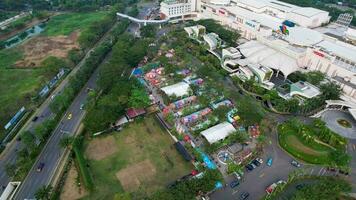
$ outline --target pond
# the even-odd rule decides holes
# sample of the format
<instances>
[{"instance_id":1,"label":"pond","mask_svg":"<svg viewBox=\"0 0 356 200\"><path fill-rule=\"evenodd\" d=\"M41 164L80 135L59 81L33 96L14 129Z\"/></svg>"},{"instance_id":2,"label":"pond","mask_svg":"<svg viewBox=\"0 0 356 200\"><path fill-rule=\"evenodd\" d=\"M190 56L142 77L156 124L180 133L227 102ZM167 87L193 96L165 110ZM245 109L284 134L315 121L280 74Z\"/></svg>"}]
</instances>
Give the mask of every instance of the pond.
<instances>
[{"instance_id":1,"label":"pond","mask_svg":"<svg viewBox=\"0 0 356 200\"><path fill-rule=\"evenodd\" d=\"M3 42L3 46L6 48L11 48L21 43L27 39L39 34L40 33L45 30L46 23L41 23L39 24L27 29L24 31L4 41Z\"/></svg>"}]
</instances>

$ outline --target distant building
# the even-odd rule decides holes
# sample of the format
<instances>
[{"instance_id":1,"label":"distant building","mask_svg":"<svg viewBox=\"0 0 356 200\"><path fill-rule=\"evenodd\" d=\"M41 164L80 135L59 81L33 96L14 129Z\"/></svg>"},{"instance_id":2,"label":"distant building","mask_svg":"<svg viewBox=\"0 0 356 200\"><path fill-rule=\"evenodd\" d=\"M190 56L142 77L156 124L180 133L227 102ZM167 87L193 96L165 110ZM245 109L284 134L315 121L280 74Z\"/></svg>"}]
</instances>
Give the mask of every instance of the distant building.
<instances>
[{"instance_id":1,"label":"distant building","mask_svg":"<svg viewBox=\"0 0 356 200\"><path fill-rule=\"evenodd\" d=\"M356 47L342 41L344 38L349 41L355 43L356 33L354 29L346 27L350 17L345 15L341 15L343 27L341 37L335 36L324 31L322 25L329 23L330 17L328 12L314 8L297 6L276 0L191 0L188 1L170 1L169 7L173 7L185 5L189 5L190 10L177 9L172 13L167 11L165 3L161 3L161 12L166 18L185 19L187 15L196 20L203 19L213 19L219 22L226 27L237 30L242 37L248 40L253 40L241 45L237 48L242 55L242 59L228 59L224 60L224 69L242 79L247 79L253 77L256 73L255 69L259 70L259 66L264 67L258 73L262 72L266 69L267 75L270 68L277 75L282 75L286 78L290 74L296 71L319 71L326 74L328 78L340 85L344 93L342 100L356 102ZM205 38L211 50L216 48L217 44L213 37L206 36ZM274 86L268 82L268 76L265 76L264 83L264 88L270 88ZM333 23L337 30L340 24Z\"/></svg>"}]
</instances>

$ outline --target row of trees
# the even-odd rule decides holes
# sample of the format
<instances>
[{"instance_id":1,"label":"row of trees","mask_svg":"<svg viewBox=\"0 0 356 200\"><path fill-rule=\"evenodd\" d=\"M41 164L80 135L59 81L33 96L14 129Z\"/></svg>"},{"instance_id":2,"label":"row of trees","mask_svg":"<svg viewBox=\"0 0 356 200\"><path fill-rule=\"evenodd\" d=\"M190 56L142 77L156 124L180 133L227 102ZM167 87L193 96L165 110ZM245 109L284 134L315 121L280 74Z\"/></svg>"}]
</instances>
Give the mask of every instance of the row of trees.
<instances>
[{"instance_id":1,"label":"row of trees","mask_svg":"<svg viewBox=\"0 0 356 200\"><path fill-rule=\"evenodd\" d=\"M194 178L184 181L179 182L167 189L159 191L155 193L148 199L153 200L158 200L167 199L174 200L191 199L195 199L196 196L205 194L206 193L213 190L214 189L217 182L222 180L221 173L217 170L205 170L204 172L204 176L201 178Z\"/></svg>"},{"instance_id":2,"label":"row of trees","mask_svg":"<svg viewBox=\"0 0 356 200\"><path fill-rule=\"evenodd\" d=\"M98 85L98 91L100 91L100 98L98 92L94 92L88 103L87 109L88 111L84 123L87 129L91 132L101 131L107 129L116 119L122 115L127 107L143 108L149 105L150 101L144 87L134 78L129 78L132 68L137 65L142 58L149 52L148 44L152 41L144 39L139 40L128 34L122 34L119 38L117 43L113 47L111 58L105 65L103 65L99 72L99 76L97 81Z\"/></svg>"},{"instance_id":3,"label":"row of trees","mask_svg":"<svg viewBox=\"0 0 356 200\"><path fill-rule=\"evenodd\" d=\"M344 199L343 195L351 191L351 184L346 181L342 179L331 178L329 177L327 178L323 178L319 180L315 183L309 184L301 189L296 191L293 195L291 199L292 200L302 200L300 199L317 200L321 199L325 200Z\"/></svg>"}]
</instances>

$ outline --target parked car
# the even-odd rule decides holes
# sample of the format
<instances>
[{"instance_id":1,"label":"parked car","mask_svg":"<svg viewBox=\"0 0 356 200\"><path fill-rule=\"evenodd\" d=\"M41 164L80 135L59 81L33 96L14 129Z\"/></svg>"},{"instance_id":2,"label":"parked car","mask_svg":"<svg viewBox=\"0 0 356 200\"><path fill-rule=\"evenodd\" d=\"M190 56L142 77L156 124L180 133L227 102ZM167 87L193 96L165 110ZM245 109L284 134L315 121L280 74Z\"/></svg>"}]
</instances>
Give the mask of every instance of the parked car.
<instances>
[{"instance_id":1,"label":"parked car","mask_svg":"<svg viewBox=\"0 0 356 200\"><path fill-rule=\"evenodd\" d=\"M239 173L235 172L233 172L234 176L239 180L241 179L241 177Z\"/></svg>"},{"instance_id":2,"label":"parked car","mask_svg":"<svg viewBox=\"0 0 356 200\"><path fill-rule=\"evenodd\" d=\"M246 166L246 170L248 171L252 171L253 169L253 167L249 164L247 165Z\"/></svg>"},{"instance_id":3,"label":"parked car","mask_svg":"<svg viewBox=\"0 0 356 200\"><path fill-rule=\"evenodd\" d=\"M269 158L268 158L266 163L268 166L272 166L273 160L271 157Z\"/></svg>"},{"instance_id":4,"label":"parked car","mask_svg":"<svg viewBox=\"0 0 356 200\"><path fill-rule=\"evenodd\" d=\"M81 104L80 106L80 110L83 110L84 108L84 104Z\"/></svg>"},{"instance_id":5,"label":"parked car","mask_svg":"<svg viewBox=\"0 0 356 200\"><path fill-rule=\"evenodd\" d=\"M255 169L257 166L252 162L249 164Z\"/></svg>"},{"instance_id":6,"label":"parked car","mask_svg":"<svg viewBox=\"0 0 356 200\"><path fill-rule=\"evenodd\" d=\"M256 158L257 161L261 164L263 164L263 160L260 158Z\"/></svg>"},{"instance_id":7,"label":"parked car","mask_svg":"<svg viewBox=\"0 0 356 200\"><path fill-rule=\"evenodd\" d=\"M41 172L44 167L45 164L42 162L41 161L37 168L37 172Z\"/></svg>"},{"instance_id":8,"label":"parked car","mask_svg":"<svg viewBox=\"0 0 356 200\"><path fill-rule=\"evenodd\" d=\"M230 187L233 188L237 187L240 183L239 182L238 180L234 180L236 181L232 181L230 184Z\"/></svg>"},{"instance_id":9,"label":"parked car","mask_svg":"<svg viewBox=\"0 0 356 200\"><path fill-rule=\"evenodd\" d=\"M334 172L336 171L336 169L332 167L327 167L327 170Z\"/></svg>"},{"instance_id":10,"label":"parked car","mask_svg":"<svg viewBox=\"0 0 356 200\"><path fill-rule=\"evenodd\" d=\"M255 159L255 160L252 161L253 164L257 166L257 167L261 165L261 163Z\"/></svg>"},{"instance_id":11,"label":"parked car","mask_svg":"<svg viewBox=\"0 0 356 200\"><path fill-rule=\"evenodd\" d=\"M300 167L301 167L300 163L294 160L291 161L291 165L292 165L299 168Z\"/></svg>"},{"instance_id":12,"label":"parked car","mask_svg":"<svg viewBox=\"0 0 356 200\"><path fill-rule=\"evenodd\" d=\"M240 196L240 200L244 200L248 199L249 195L249 193L247 192L243 192Z\"/></svg>"},{"instance_id":13,"label":"parked car","mask_svg":"<svg viewBox=\"0 0 356 200\"><path fill-rule=\"evenodd\" d=\"M36 116L34 118L33 116L32 122L38 121L36 120L40 117Z\"/></svg>"}]
</instances>

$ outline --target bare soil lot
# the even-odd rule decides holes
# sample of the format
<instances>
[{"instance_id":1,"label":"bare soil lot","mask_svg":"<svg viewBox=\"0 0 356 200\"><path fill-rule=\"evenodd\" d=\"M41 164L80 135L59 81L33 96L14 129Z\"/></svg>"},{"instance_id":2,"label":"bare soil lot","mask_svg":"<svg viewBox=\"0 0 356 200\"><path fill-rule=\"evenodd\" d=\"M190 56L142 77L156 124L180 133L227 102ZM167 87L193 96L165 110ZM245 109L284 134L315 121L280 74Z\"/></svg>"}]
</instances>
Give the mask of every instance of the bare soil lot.
<instances>
[{"instance_id":1,"label":"bare soil lot","mask_svg":"<svg viewBox=\"0 0 356 200\"><path fill-rule=\"evenodd\" d=\"M101 160L106 158L111 155L117 152L118 148L116 144L115 139L113 136L109 136L107 137L94 139L94 140L90 142L86 150L86 155L87 155L89 159L97 160Z\"/></svg>"},{"instance_id":2,"label":"bare soil lot","mask_svg":"<svg viewBox=\"0 0 356 200\"><path fill-rule=\"evenodd\" d=\"M60 199L63 200L70 200L79 199L83 197L88 193L82 185L82 187L78 187L76 180L78 176L78 174L77 170L73 164L72 165L68 173L68 175L65 181L65 183L63 187L63 191L60 196Z\"/></svg>"},{"instance_id":3,"label":"bare soil lot","mask_svg":"<svg viewBox=\"0 0 356 200\"><path fill-rule=\"evenodd\" d=\"M79 45L77 41L79 35L79 31L73 31L70 35L66 36L62 35L58 36L41 36L35 37L25 42L18 47L23 53L23 58L15 63L15 67L38 67L43 60L49 56L52 56L62 58L66 58L69 50L79 48Z\"/></svg>"}]
</instances>

